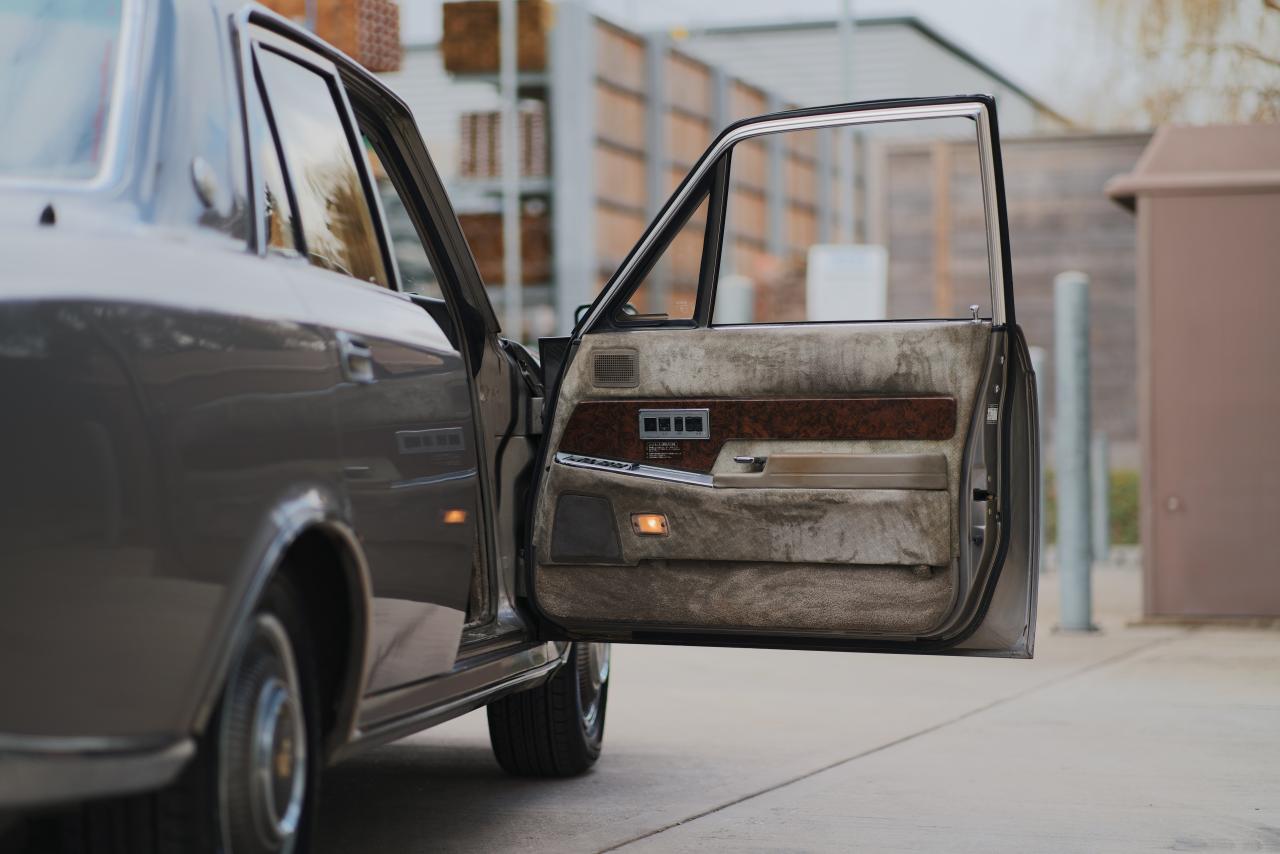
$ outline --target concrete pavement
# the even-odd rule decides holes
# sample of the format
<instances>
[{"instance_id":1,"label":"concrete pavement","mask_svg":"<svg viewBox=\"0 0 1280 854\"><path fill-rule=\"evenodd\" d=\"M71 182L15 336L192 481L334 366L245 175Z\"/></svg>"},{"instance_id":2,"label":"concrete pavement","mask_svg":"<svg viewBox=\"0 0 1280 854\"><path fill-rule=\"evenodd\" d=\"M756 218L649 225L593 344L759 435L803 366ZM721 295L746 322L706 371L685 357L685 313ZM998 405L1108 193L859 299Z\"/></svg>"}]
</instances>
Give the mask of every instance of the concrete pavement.
<instances>
[{"instance_id":1,"label":"concrete pavement","mask_svg":"<svg viewBox=\"0 0 1280 854\"><path fill-rule=\"evenodd\" d=\"M923 657L616 646L604 755L594 772L574 780L533 782L505 777L490 757L483 711L339 765L326 780L321 819L323 851L729 851L968 850L1075 851L1174 849L1280 851L1280 631L1136 627L1139 574L1131 569L1098 572L1095 582L1101 632L1088 635L1054 634L1057 578L1043 578L1037 658L1030 662Z\"/></svg>"}]
</instances>

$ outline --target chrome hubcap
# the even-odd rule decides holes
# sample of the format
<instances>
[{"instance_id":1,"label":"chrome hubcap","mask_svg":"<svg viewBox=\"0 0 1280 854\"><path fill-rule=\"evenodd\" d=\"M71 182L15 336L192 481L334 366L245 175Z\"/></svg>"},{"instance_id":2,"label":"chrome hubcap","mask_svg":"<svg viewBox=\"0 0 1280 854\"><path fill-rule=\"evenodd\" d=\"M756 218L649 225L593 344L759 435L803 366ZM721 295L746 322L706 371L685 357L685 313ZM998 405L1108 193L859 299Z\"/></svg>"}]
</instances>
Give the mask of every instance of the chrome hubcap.
<instances>
[{"instance_id":1,"label":"chrome hubcap","mask_svg":"<svg viewBox=\"0 0 1280 854\"><path fill-rule=\"evenodd\" d=\"M248 826L244 828L268 851L287 850L300 825L306 792L307 766L305 721L300 698L300 685L286 630L273 615L263 614L256 618L254 642L269 647L278 666L260 682L248 719L247 766Z\"/></svg>"},{"instance_id":2,"label":"chrome hubcap","mask_svg":"<svg viewBox=\"0 0 1280 854\"><path fill-rule=\"evenodd\" d=\"M296 832L302 807L305 781L305 757L301 717L297 702L283 679L272 677L264 683L258 697L253 722L251 796L255 811L255 821L266 842L277 844Z\"/></svg>"},{"instance_id":3,"label":"chrome hubcap","mask_svg":"<svg viewBox=\"0 0 1280 854\"><path fill-rule=\"evenodd\" d=\"M599 716L601 699L604 687L609 677L611 652L610 643L580 643L578 647L579 691L584 727L591 730Z\"/></svg>"}]
</instances>

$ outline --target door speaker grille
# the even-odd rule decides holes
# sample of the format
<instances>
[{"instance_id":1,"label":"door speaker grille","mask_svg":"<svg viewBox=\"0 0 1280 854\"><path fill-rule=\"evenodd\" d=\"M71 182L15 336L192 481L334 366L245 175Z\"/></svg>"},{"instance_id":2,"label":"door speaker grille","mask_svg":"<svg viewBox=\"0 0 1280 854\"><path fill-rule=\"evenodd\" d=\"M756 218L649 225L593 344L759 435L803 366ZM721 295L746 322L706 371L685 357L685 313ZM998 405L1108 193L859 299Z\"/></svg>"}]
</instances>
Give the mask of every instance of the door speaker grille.
<instances>
[{"instance_id":1,"label":"door speaker grille","mask_svg":"<svg viewBox=\"0 0 1280 854\"><path fill-rule=\"evenodd\" d=\"M630 349L603 350L593 354L592 370L593 384L598 387L613 388L633 388L639 386L638 369L638 352Z\"/></svg>"}]
</instances>

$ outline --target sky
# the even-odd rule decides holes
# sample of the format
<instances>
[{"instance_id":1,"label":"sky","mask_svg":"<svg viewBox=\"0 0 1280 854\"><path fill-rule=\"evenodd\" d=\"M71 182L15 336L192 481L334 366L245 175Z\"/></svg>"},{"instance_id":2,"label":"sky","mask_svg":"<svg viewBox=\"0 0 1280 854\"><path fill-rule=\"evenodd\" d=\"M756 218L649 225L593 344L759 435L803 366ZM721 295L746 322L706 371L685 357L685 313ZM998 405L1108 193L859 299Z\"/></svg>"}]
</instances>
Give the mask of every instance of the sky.
<instances>
[{"instance_id":1,"label":"sky","mask_svg":"<svg viewBox=\"0 0 1280 854\"><path fill-rule=\"evenodd\" d=\"M914 15L981 58L1051 106L1071 116L1086 110L1089 93L1097 90L1104 63L1098 60L1115 49L1105 36L1089 28L1090 0L851 0L854 17ZM840 14L842 0L668 0L587 0L594 10L622 25L645 31L741 23L831 19ZM409 41L436 41L440 36L440 0L401 0L403 32Z\"/></svg>"}]
</instances>

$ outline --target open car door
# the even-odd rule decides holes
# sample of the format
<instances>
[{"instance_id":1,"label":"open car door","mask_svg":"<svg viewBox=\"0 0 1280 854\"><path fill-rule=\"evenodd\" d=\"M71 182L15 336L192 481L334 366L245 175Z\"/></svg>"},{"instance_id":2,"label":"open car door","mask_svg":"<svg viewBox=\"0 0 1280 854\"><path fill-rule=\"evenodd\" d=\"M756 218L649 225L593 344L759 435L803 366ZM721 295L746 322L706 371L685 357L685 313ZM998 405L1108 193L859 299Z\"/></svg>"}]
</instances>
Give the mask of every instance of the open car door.
<instances>
[{"instance_id":1,"label":"open car door","mask_svg":"<svg viewBox=\"0 0 1280 854\"><path fill-rule=\"evenodd\" d=\"M1031 657L1033 651L1038 563L1038 456L1034 376L1015 314L994 100L985 96L871 102L774 114L732 124L707 150L579 323L558 360L547 359L549 399L524 590L545 635L581 640ZM873 217L862 217L862 243L839 245L830 236L842 208L870 186L888 187ZM864 165L858 188L827 165L840 146L856 146ZM770 203L763 190L770 173L819 201Z\"/></svg>"}]
</instances>

